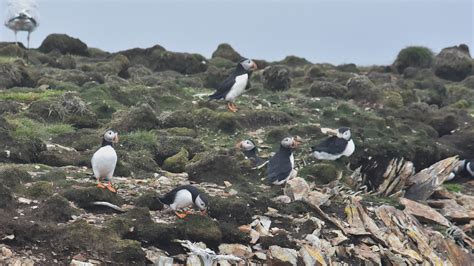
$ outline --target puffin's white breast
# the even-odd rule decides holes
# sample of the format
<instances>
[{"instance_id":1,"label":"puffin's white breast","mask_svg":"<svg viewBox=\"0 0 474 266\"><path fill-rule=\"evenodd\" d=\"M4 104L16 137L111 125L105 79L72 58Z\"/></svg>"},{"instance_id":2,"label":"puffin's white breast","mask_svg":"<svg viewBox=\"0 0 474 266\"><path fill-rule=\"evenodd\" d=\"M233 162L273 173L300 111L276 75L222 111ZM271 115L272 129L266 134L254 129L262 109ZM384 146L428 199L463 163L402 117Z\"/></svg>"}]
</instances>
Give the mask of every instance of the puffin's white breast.
<instances>
[{"instance_id":1,"label":"puffin's white breast","mask_svg":"<svg viewBox=\"0 0 474 266\"><path fill-rule=\"evenodd\" d=\"M184 189L177 191L173 204L170 204L170 208L174 210L185 208L192 205L193 204L192 195L188 190Z\"/></svg>"},{"instance_id":2,"label":"puffin's white breast","mask_svg":"<svg viewBox=\"0 0 474 266\"><path fill-rule=\"evenodd\" d=\"M350 139L347 144L345 149L342 154L345 156L349 157L355 150L355 145L352 139Z\"/></svg>"},{"instance_id":3,"label":"puffin's white breast","mask_svg":"<svg viewBox=\"0 0 474 266\"><path fill-rule=\"evenodd\" d=\"M102 147L94 153L93 158L92 156L91 162L94 174L96 178L111 178L115 169L117 161L117 155L113 147L109 145Z\"/></svg>"},{"instance_id":4,"label":"puffin's white breast","mask_svg":"<svg viewBox=\"0 0 474 266\"><path fill-rule=\"evenodd\" d=\"M248 79L248 75L247 73L236 77L234 85L231 88L225 97L225 100L233 102L236 98L244 92L247 85Z\"/></svg>"},{"instance_id":5,"label":"puffin's white breast","mask_svg":"<svg viewBox=\"0 0 474 266\"><path fill-rule=\"evenodd\" d=\"M330 153L314 151L312 154L313 157L320 160L334 160L338 159L343 155L341 154L330 154Z\"/></svg>"}]
</instances>

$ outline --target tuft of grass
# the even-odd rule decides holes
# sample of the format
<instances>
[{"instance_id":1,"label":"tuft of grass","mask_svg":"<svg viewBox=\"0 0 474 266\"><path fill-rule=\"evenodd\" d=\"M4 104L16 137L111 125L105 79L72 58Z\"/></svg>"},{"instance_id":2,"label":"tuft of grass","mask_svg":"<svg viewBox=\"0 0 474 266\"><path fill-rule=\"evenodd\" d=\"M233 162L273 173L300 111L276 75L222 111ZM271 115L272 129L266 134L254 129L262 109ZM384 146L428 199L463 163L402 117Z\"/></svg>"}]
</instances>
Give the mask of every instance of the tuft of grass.
<instances>
[{"instance_id":1,"label":"tuft of grass","mask_svg":"<svg viewBox=\"0 0 474 266\"><path fill-rule=\"evenodd\" d=\"M463 188L461 184L453 183L446 183L442 185L449 191L452 192L461 192L462 188Z\"/></svg>"},{"instance_id":2,"label":"tuft of grass","mask_svg":"<svg viewBox=\"0 0 474 266\"><path fill-rule=\"evenodd\" d=\"M49 90L44 90L46 91L28 92L16 92L8 91L0 92L0 100L12 100L22 102L32 102L38 100L48 99L49 98L58 96L63 94L64 92L63 91Z\"/></svg>"},{"instance_id":3,"label":"tuft of grass","mask_svg":"<svg viewBox=\"0 0 474 266\"><path fill-rule=\"evenodd\" d=\"M18 139L23 139L38 138L44 140L48 140L51 136L62 134L74 132L74 128L68 124L57 123L49 124L41 123L27 118L19 117L13 117L11 116L6 118L9 124L10 124L15 128L10 133L11 136Z\"/></svg>"},{"instance_id":4,"label":"tuft of grass","mask_svg":"<svg viewBox=\"0 0 474 266\"><path fill-rule=\"evenodd\" d=\"M401 73L408 67L412 67L425 68L430 67L433 61L433 52L428 48L420 46L411 46L405 48L400 51L395 62L398 71Z\"/></svg>"},{"instance_id":5,"label":"tuft of grass","mask_svg":"<svg viewBox=\"0 0 474 266\"><path fill-rule=\"evenodd\" d=\"M13 62L16 58L17 57L4 56L0 56L0 63L8 63Z\"/></svg>"},{"instance_id":6,"label":"tuft of grass","mask_svg":"<svg viewBox=\"0 0 474 266\"><path fill-rule=\"evenodd\" d=\"M139 131L135 131L125 135L122 138L122 146L123 146L128 149L133 150L147 150L153 147L157 143L158 137L156 133L152 131L148 131L140 130Z\"/></svg>"}]
</instances>

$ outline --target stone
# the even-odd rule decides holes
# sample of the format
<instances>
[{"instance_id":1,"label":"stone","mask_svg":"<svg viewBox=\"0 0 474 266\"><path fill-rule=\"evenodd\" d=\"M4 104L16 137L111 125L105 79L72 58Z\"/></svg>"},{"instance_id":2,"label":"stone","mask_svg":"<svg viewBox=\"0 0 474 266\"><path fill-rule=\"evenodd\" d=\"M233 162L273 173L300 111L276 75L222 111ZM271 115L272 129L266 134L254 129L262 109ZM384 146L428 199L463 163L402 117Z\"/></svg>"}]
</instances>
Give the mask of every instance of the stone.
<instances>
[{"instance_id":1,"label":"stone","mask_svg":"<svg viewBox=\"0 0 474 266\"><path fill-rule=\"evenodd\" d=\"M373 82L365 75L355 75L347 81L346 85L345 85L348 89L347 97L357 100L363 101L374 102L380 99L382 96L381 90L377 89Z\"/></svg>"},{"instance_id":2,"label":"stone","mask_svg":"<svg viewBox=\"0 0 474 266\"><path fill-rule=\"evenodd\" d=\"M233 255L242 258L247 258L252 256L253 254L251 248L245 245L239 244L222 244L218 246L219 252L219 254L229 255Z\"/></svg>"},{"instance_id":3,"label":"stone","mask_svg":"<svg viewBox=\"0 0 474 266\"><path fill-rule=\"evenodd\" d=\"M96 266L93 263L81 261L80 260L72 259L70 265L71 266Z\"/></svg>"},{"instance_id":4,"label":"stone","mask_svg":"<svg viewBox=\"0 0 474 266\"><path fill-rule=\"evenodd\" d=\"M65 34L49 34L46 38L42 43L38 49L40 51L44 53L48 53L56 50L63 54L71 54L85 56L89 56L87 45L80 40L69 36Z\"/></svg>"},{"instance_id":5,"label":"stone","mask_svg":"<svg viewBox=\"0 0 474 266\"><path fill-rule=\"evenodd\" d=\"M122 112L114 114L113 120L110 126L115 129L121 131L126 132L130 132L136 130L150 130L159 127L160 122L155 111L149 104L144 103L133 107L127 112Z\"/></svg>"},{"instance_id":6,"label":"stone","mask_svg":"<svg viewBox=\"0 0 474 266\"><path fill-rule=\"evenodd\" d=\"M432 207L440 209L440 213L450 220L454 222L468 222L474 218L474 210L468 210L462 206L458 204L455 200L451 199L446 199L442 200L431 200L427 203Z\"/></svg>"},{"instance_id":7,"label":"stone","mask_svg":"<svg viewBox=\"0 0 474 266\"><path fill-rule=\"evenodd\" d=\"M1 248L1 252L4 257L9 258L13 256L13 254L12 250L4 246L4 247Z\"/></svg>"},{"instance_id":8,"label":"stone","mask_svg":"<svg viewBox=\"0 0 474 266\"><path fill-rule=\"evenodd\" d=\"M309 89L309 95L313 97L327 97L340 98L344 97L348 90L347 87L344 86L334 82L322 81L316 81L311 84L311 85Z\"/></svg>"},{"instance_id":9,"label":"stone","mask_svg":"<svg viewBox=\"0 0 474 266\"><path fill-rule=\"evenodd\" d=\"M182 147L180 151L176 154L172 156L167 158L163 163L162 168L165 170L176 173L184 172L186 164L188 163L189 152L183 147Z\"/></svg>"},{"instance_id":10,"label":"stone","mask_svg":"<svg viewBox=\"0 0 474 266\"><path fill-rule=\"evenodd\" d=\"M468 49L466 50L461 44L460 46L456 46L444 48L435 58L434 69L435 75L441 78L453 81L460 81L467 77L471 73L472 69L473 62Z\"/></svg>"},{"instance_id":11,"label":"stone","mask_svg":"<svg viewBox=\"0 0 474 266\"><path fill-rule=\"evenodd\" d=\"M323 255L321 251L309 245L303 245L303 247L299 250L299 254L302 258L304 263L304 265L308 266L319 265L327 265L324 259Z\"/></svg>"},{"instance_id":12,"label":"stone","mask_svg":"<svg viewBox=\"0 0 474 266\"><path fill-rule=\"evenodd\" d=\"M298 257L298 253L296 250L287 248L283 248L279 246L273 245L269 247L268 254L269 258L268 263L272 265L274 264L277 265L297 265Z\"/></svg>"},{"instance_id":13,"label":"stone","mask_svg":"<svg viewBox=\"0 0 474 266\"><path fill-rule=\"evenodd\" d=\"M239 62L243 57L236 51L235 51L231 45L226 43L223 43L218 45L217 49L213 52L212 57L213 58L219 57L230 60L230 61L235 62Z\"/></svg>"},{"instance_id":14,"label":"stone","mask_svg":"<svg viewBox=\"0 0 474 266\"><path fill-rule=\"evenodd\" d=\"M305 201L314 206L316 206L318 207L324 204L328 201L331 196L332 195L322 193L317 191L311 191L305 199Z\"/></svg>"},{"instance_id":15,"label":"stone","mask_svg":"<svg viewBox=\"0 0 474 266\"><path fill-rule=\"evenodd\" d=\"M290 72L287 67L280 65L267 66L263 71L263 84L264 88L274 91L283 91L289 89L291 85Z\"/></svg>"},{"instance_id":16,"label":"stone","mask_svg":"<svg viewBox=\"0 0 474 266\"><path fill-rule=\"evenodd\" d=\"M186 260L186 266L204 266L204 265L199 257L200 256L194 255L189 255Z\"/></svg>"},{"instance_id":17,"label":"stone","mask_svg":"<svg viewBox=\"0 0 474 266\"><path fill-rule=\"evenodd\" d=\"M290 197L293 201L297 200L301 200L307 197L309 193L310 188L306 181L302 178L298 177L291 179L286 183L284 190L284 194Z\"/></svg>"},{"instance_id":18,"label":"stone","mask_svg":"<svg viewBox=\"0 0 474 266\"><path fill-rule=\"evenodd\" d=\"M0 89L6 89L14 87L33 87L35 83L29 73L22 61L17 62L9 63L0 63Z\"/></svg>"},{"instance_id":19,"label":"stone","mask_svg":"<svg viewBox=\"0 0 474 266\"><path fill-rule=\"evenodd\" d=\"M445 217L438 212L432 208L426 205L424 205L415 201L410 200L406 198L399 198L399 202L405 206L404 212L415 216L421 221L432 223L437 223L444 226L449 227L451 223Z\"/></svg>"}]
</instances>

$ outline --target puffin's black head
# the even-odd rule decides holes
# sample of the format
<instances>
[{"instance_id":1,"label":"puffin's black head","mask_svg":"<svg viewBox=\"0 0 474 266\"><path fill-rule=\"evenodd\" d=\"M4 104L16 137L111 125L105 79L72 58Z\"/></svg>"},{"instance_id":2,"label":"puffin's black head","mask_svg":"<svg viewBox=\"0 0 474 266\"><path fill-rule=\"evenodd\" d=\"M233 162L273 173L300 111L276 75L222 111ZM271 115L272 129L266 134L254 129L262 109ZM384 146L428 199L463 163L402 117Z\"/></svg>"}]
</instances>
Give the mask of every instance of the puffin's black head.
<instances>
[{"instance_id":1,"label":"puffin's black head","mask_svg":"<svg viewBox=\"0 0 474 266\"><path fill-rule=\"evenodd\" d=\"M256 144L251 140L244 140L236 144L236 148L239 150L248 151L250 151L256 148Z\"/></svg>"},{"instance_id":2,"label":"puffin's black head","mask_svg":"<svg viewBox=\"0 0 474 266\"><path fill-rule=\"evenodd\" d=\"M205 194L200 193L196 198L194 204L202 211L206 211L208 207L208 200Z\"/></svg>"},{"instance_id":3,"label":"puffin's black head","mask_svg":"<svg viewBox=\"0 0 474 266\"><path fill-rule=\"evenodd\" d=\"M351 138L351 133L350 128L346 127L343 127L339 128L337 132L337 136L338 138L342 138L346 140L350 140Z\"/></svg>"},{"instance_id":4,"label":"puffin's black head","mask_svg":"<svg viewBox=\"0 0 474 266\"><path fill-rule=\"evenodd\" d=\"M285 148L294 149L298 147L303 141L299 136L294 136L296 137L288 137L284 138L281 142L281 146Z\"/></svg>"},{"instance_id":5,"label":"puffin's black head","mask_svg":"<svg viewBox=\"0 0 474 266\"><path fill-rule=\"evenodd\" d=\"M257 70L257 66L255 62L252 60L248 59L244 59L240 61L239 64L240 65L244 68L245 71L250 72L248 71L253 71Z\"/></svg>"},{"instance_id":6,"label":"puffin's black head","mask_svg":"<svg viewBox=\"0 0 474 266\"><path fill-rule=\"evenodd\" d=\"M103 144L105 143L107 144L118 143L119 139L118 134L119 133L112 129L108 129L103 136Z\"/></svg>"}]
</instances>

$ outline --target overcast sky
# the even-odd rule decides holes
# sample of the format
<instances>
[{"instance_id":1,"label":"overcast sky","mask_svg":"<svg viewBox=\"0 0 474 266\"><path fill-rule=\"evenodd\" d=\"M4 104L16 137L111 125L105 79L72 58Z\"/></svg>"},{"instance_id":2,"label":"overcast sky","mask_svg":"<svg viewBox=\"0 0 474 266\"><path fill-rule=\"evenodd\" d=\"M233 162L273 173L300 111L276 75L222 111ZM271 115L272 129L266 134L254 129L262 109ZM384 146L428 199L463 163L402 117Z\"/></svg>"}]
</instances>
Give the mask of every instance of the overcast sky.
<instances>
[{"instance_id":1,"label":"overcast sky","mask_svg":"<svg viewBox=\"0 0 474 266\"><path fill-rule=\"evenodd\" d=\"M465 43L474 51L474 8L472 0L398 0L344 0L321 1L269 0L208 0L204 1L194 0L39 0L40 26L32 35L31 47L38 47L49 33L64 33L79 38L90 46L109 51L116 51L137 47L149 47L158 43L168 50L200 53L209 58L219 43L228 42L245 57L272 60L279 60L290 54L304 57L313 62L346 63L354 63L363 65L391 63L401 48L411 45L421 45L429 47L437 53L444 47ZM0 39L5 42L14 40L14 34L5 27L0 27ZM19 34L19 40L26 41L26 34ZM5 12L1 12L1 22L5 21ZM4 11L6 0L0 0Z\"/></svg>"}]
</instances>

